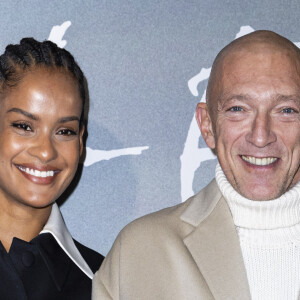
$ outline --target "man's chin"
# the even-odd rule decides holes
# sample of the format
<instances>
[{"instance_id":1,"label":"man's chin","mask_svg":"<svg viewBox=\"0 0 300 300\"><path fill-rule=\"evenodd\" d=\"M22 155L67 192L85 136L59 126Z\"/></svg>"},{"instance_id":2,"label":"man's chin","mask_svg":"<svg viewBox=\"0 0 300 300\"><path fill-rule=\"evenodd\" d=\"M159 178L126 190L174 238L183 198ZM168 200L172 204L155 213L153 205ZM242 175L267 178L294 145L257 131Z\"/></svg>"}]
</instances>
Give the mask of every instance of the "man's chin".
<instances>
[{"instance_id":1,"label":"man's chin","mask_svg":"<svg viewBox=\"0 0 300 300\"><path fill-rule=\"evenodd\" d=\"M250 186L241 188L237 188L237 192L246 198L251 200L258 201L266 201L273 200L280 197L283 193L282 191L278 189L278 186L261 186L255 185L257 186Z\"/></svg>"}]
</instances>

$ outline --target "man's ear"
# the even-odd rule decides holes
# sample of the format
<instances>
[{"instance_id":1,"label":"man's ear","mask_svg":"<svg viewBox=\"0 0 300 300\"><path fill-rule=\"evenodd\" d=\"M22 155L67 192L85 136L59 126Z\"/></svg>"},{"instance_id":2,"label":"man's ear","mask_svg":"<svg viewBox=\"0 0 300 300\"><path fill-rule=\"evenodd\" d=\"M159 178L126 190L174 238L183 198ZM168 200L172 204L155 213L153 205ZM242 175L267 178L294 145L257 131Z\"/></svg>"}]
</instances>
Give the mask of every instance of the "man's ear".
<instances>
[{"instance_id":1,"label":"man's ear","mask_svg":"<svg viewBox=\"0 0 300 300\"><path fill-rule=\"evenodd\" d=\"M202 135L208 147L212 149L215 149L215 140L214 133L212 127L212 123L206 103L198 103L196 110L196 119Z\"/></svg>"}]
</instances>

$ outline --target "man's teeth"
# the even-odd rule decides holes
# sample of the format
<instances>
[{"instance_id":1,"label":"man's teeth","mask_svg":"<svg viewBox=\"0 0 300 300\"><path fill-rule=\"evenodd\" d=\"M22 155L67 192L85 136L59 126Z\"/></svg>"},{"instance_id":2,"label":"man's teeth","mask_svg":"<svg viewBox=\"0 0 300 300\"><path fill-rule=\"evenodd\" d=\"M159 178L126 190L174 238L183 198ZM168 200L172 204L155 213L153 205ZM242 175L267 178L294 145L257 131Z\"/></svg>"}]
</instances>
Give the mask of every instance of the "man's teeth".
<instances>
[{"instance_id":1,"label":"man's teeth","mask_svg":"<svg viewBox=\"0 0 300 300\"><path fill-rule=\"evenodd\" d=\"M272 157L258 158L250 156L242 156L242 159L254 165L262 166L266 166L271 164L275 162L279 158Z\"/></svg>"},{"instance_id":2,"label":"man's teeth","mask_svg":"<svg viewBox=\"0 0 300 300\"><path fill-rule=\"evenodd\" d=\"M34 176L37 177L53 177L54 175L54 171L41 171L28 168L22 167L23 166L18 166L18 167L21 171Z\"/></svg>"}]
</instances>

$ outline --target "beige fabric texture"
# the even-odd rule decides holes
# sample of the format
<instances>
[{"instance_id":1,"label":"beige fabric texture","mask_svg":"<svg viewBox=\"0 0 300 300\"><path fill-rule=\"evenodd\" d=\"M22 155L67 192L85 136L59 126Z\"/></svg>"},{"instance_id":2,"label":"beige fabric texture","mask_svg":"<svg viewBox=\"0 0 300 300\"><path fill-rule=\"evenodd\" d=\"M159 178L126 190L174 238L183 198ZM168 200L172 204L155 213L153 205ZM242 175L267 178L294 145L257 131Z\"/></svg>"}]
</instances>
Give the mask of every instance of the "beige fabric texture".
<instances>
[{"instance_id":1,"label":"beige fabric texture","mask_svg":"<svg viewBox=\"0 0 300 300\"><path fill-rule=\"evenodd\" d=\"M221 300L228 299L251 300L250 293L245 269L238 238L229 208L218 188L214 179L210 184L199 193L183 203L140 218L126 226L119 234L113 246L93 280L93 300L107 299L122 300L170 299L174 300L217 299Z\"/></svg>"}]
</instances>

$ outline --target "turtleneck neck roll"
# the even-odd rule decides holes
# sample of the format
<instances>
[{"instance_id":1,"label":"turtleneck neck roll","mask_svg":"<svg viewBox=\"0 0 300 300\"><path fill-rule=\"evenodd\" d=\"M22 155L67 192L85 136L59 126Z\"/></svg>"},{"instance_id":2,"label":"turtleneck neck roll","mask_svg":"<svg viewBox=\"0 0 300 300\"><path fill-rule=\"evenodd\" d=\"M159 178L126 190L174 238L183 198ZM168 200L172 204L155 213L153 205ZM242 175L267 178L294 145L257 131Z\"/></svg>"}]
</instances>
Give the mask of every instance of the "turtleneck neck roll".
<instances>
[{"instance_id":1,"label":"turtleneck neck roll","mask_svg":"<svg viewBox=\"0 0 300 300\"><path fill-rule=\"evenodd\" d=\"M240 195L232 186L227 179L219 164L216 166L216 180L222 194L228 203L229 206L232 213L235 225L239 227L253 229L272 229L289 227L300 223L300 182L280 197L274 200L260 201L250 200Z\"/></svg>"}]
</instances>

